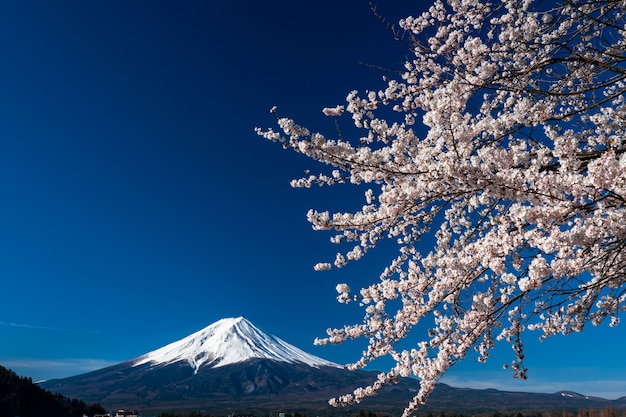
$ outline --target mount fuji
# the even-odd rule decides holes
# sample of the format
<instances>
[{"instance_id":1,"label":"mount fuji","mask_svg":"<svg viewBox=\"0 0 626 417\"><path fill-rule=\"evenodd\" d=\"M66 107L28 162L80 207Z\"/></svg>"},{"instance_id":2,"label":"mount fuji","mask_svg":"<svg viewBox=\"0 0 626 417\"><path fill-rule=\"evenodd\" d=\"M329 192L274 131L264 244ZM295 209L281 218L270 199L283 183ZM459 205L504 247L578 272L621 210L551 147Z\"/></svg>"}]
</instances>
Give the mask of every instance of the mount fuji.
<instances>
[{"instance_id":1,"label":"mount fuji","mask_svg":"<svg viewBox=\"0 0 626 417\"><path fill-rule=\"evenodd\" d=\"M186 408L215 410L233 403L241 404L249 402L256 404L293 403L302 409L303 404L313 404L315 411L329 408L328 399L351 391L356 387L369 384L376 379L376 372L350 371L337 364L308 353L275 336L265 333L244 317L222 319L191 335L133 359L116 365L73 377L47 381L40 384L43 388L71 397L98 403L111 408L135 408L143 410L157 410Z\"/></svg>"}]
</instances>

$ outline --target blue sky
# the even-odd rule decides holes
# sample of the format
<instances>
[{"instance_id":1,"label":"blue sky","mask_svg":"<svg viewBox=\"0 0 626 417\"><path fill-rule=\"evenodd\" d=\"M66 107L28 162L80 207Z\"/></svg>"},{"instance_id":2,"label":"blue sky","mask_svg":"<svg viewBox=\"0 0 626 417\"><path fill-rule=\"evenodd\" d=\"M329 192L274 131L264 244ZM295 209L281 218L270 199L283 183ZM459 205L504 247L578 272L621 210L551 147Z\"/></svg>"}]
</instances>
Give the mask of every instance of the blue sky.
<instances>
[{"instance_id":1,"label":"blue sky","mask_svg":"<svg viewBox=\"0 0 626 417\"><path fill-rule=\"evenodd\" d=\"M36 380L70 376L133 358L181 338L224 317L245 316L261 328L321 357L343 363L357 359L363 343L321 348L311 344L326 328L360 321L361 310L335 302L335 284L347 281L353 288L375 280L394 248L384 245L361 262L338 271L313 272L313 264L333 258L336 251L325 233L313 232L304 217L308 209L349 209L361 206L361 196L348 188L303 190L290 188L288 181L316 165L256 136L253 128L272 126L271 106L312 128L333 132L334 124L322 115L321 108L340 104L351 89L381 88L383 71L364 64L398 69L409 51L394 41L370 10L367 0L184 2L146 1L17 1L0 3L0 283L0 364ZM626 366L621 353L626 340L623 328L600 328L539 343L535 334L527 334L529 381L517 381L501 366L513 358L507 345L498 347L486 366L471 358L454 368L444 381L453 385L544 392L566 389L614 399L626 394ZM428 2L392 0L380 4L379 11L391 20L420 11Z\"/></svg>"}]
</instances>

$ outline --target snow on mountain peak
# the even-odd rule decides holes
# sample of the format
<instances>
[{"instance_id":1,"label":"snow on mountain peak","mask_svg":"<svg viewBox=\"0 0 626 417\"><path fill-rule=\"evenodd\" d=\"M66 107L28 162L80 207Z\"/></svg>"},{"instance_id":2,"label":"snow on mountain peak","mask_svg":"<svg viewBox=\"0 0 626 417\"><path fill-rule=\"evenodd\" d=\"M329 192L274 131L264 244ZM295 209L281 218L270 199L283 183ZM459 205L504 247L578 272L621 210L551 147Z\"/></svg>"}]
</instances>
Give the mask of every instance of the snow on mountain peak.
<instances>
[{"instance_id":1,"label":"snow on mountain peak","mask_svg":"<svg viewBox=\"0 0 626 417\"><path fill-rule=\"evenodd\" d=\"M169 364L186 360L196 373L201 366L209 366L213 368L239 363L254 358L268 359L281 362L305 364L312 367L327 366L342 368L342 366L307 353L275 336L265 333L243 317L222 319L189 336L146 354L136 359L133 366L149 363L153 365L162 364Z\"/></svg>"}]
</instances>

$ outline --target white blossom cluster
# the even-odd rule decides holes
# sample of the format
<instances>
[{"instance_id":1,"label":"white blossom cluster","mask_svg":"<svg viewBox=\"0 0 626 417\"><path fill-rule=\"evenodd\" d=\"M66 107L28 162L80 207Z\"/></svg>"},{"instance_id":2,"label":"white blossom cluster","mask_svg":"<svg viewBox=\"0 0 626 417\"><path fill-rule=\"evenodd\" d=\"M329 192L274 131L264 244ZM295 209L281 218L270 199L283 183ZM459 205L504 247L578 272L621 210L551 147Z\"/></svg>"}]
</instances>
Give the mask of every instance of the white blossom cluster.
<instances>
[{"instance_id":1,"label":"white blossom cluster","mask_svg":"<svg viewBox=\"0 0 626 417\"><path fill-rule=\"evenodd\" d=\"M359 139L333 138L310 131L287 118L278 118L279 131L258 129L259 134L333 168L329 175L311 176L292 182L297 187L344 182L368 186L363 207L350 213L308 212L308 218L316 230L336 230L332 242L349 246L331 262L318 263L316 270L340 267L363 256L383 238L397 241L398 253L376 282L354 295L346 284L337 285L340 302L360 301L365 311L364 323L328 330L328 336L317 343L340 343L348 339L368 338L369 348L351 368L361 368L380 356L391 356L397 364L369 386L332 401L333 405L357 402L400 377L414 375L420 379L421 389L404 411L407 416L428 398L437 381L451 366L472 352L484 361L497 339L512 345L515 357L509 366L517 377L526 378L522 335L525 330L538 330L542 338L582 331L586 323L617 325L626 300L626 1L564 0L560 3L524 0L486 2L475 0L438 0L426 13L401 20L402 37L412 49L401 76L379 91L350 92L346 105L323 109L326 116L349 116L363 134ZM396 347L419 322L435 323L411 350Z\"/></svg>"}]
</instances>

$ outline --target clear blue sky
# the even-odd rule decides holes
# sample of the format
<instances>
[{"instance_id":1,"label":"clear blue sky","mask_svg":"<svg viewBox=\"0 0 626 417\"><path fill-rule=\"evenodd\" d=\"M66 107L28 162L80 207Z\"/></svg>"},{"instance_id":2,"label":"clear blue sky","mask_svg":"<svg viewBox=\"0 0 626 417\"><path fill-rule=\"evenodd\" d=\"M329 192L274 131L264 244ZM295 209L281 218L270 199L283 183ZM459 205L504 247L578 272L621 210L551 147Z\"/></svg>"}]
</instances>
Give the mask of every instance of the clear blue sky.
<instances>
[{"instance_id":1,"label":"clear blue sky","mask_svg":"<svg viewBox=\"0 0 626 417\"><path fill-rule=\"evenodd\" d=\"M293 190L287 182L315 165L254 135L254 126L272 126L271 106L311 127L333 132L333 122L323 116L320 108L340 104L351 89L381 88L383 72L360 62L398 69L408 51L395 42L369 10L368 0L276 1L77 1L7 1L0 4L0 321L0 364L36 380L70 376L137 357L198 330L223 317L245 316L258 326L310 352L342 364L357 358L363 344L323 348L311 346L313 338L324 335L324 328L360 321L362 311L336 303L334 287L340 281L355 287L375 280L392 250L384 246L363 262L338 271L315 273L313 264L331 259L337 250L323 233L312 231L304 216L309 208L344 209L360 207L362 199L347 189ZM480 365L472 358L452 371L444 381L459 386L550 392L566 389L613 398L626 395L626 366L622 353L626 338L623 327L609 331L604 328L539 344L532 333L527 338L529 381L517 381L500 366L512 359L508 345L498 348L488 365ZM420 11L428 2L392 0L380 3L379 11L391 20Z\"/></svg>"}]
</instances>

